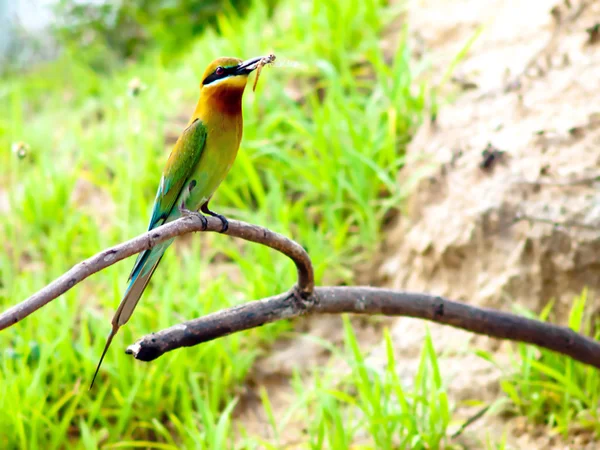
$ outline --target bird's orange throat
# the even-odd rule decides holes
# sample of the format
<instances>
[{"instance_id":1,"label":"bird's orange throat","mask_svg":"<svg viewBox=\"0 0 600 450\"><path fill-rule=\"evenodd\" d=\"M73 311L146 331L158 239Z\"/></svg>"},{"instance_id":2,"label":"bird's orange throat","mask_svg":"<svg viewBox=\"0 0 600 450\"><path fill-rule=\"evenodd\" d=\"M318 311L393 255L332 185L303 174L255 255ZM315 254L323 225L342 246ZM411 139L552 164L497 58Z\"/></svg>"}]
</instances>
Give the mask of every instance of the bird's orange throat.
<instances>
[{"instance_id":1,"label":"bird's orange throat","mask_svg":"<svg viewBox=\"0 0 600 450\"><path fill-rule=\"evenodd\" d=\"M217 111L229 115L234 115L241 114L242 108L242 99L245 87L245 86L223 86L218 89L203 89L198 103L197 110L201 107L211 111Z\"/></svg>"}]
</instances>

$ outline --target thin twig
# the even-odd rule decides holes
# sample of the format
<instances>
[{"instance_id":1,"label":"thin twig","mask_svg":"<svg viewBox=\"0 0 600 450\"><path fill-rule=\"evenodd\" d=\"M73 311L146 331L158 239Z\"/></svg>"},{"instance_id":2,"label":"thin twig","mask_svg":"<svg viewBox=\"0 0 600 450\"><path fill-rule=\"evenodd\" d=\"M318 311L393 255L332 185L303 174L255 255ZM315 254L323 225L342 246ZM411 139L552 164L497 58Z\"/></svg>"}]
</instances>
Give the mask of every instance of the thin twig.
<instances>
[{"instance_id":1,"label":"thin twig","mask_svg":"<svg viewBox=\"0 0 600 450\"><path fill-rule=\"evenodd\" d=\"M513 183L517 184L521 184L539 186L549 186L564 187L571 186L588 185L592 185L600 181L600 175L594 175L592 176L579 178L568 180L570 179L564 180L517 180Z\"/></svg>"},{"instance_id":2,"label":"thin twig","mask_svg":"<svg viewBox=\"0 0 600 450\"><path fill-rule=\"evenodd\" d=\"M551 219L542 217L532 216L524 214L519 214L514 219L515 223L521 221L527 221L531 223L542 223L554 226L554 227L569 228L578 228L599 231L600 227L595 225L587 224L570 220L566 221L558 221Z\"/></svg>"},{"instance_id":3,"label":"thin twig","mask_svg":"<svg viewBox=\"0 0 600 450\"><path fill-rule=\"evenodd\" d=\"M76 265L63 275L21 303L0 314L0 330L4 329L15 324L66 292L91 275L100 271L126 258L153 247L159 243L177 236L196 231L206 231L219 232L222 227L222 222L218 218L207 217L207 229L203 230L202 222L197 215L191 215L176 220L130 240L105 250ZM225 234L234 237L266 245L284 254L294 261L297 266L300 296L308 296L314 288L314 277L310 258L304 249L297 243L281 235L263 227L234 220L229 220L229 227Z\"/></svg>"}]
</instances>

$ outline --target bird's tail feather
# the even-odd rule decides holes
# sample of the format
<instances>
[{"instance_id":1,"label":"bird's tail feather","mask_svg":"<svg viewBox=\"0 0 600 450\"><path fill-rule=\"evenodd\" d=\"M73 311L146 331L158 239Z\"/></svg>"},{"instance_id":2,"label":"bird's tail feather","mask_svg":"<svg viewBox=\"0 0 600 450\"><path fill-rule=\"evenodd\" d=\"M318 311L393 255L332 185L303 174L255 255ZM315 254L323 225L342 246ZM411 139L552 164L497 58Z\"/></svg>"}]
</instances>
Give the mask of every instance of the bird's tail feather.
<instances>
[{"instance_id":1,"label":"bird's tail feather","mask_svg":"<svg viewBox=\"0 0 600 450\"><path fill-rule=\"evenodd\" d=\"M160 244L153 248L144 252L140 256L131 275L131 280L115 314L112 321L113 325L119 327L126 323L131 316L140 298L148 284L165 251L172 241L172 240Z\"/></svg>"},{"instance_id":2,"label":"bird's tail feather","mask_svg":"<svg viewBox=\"0 0 600 450\"><path fill-rule=\"evenodd\" d=\"M112 329L107 340L103 351L92 380L90 388L92 388L97 375L105 355L115 335L120 327L128 321L131 316L160 261L165 251L173 240L169 240L158 245L152 249L142 252L137 259L130 277L130 283L112 320Z\"/></svg>"}]
</instances>

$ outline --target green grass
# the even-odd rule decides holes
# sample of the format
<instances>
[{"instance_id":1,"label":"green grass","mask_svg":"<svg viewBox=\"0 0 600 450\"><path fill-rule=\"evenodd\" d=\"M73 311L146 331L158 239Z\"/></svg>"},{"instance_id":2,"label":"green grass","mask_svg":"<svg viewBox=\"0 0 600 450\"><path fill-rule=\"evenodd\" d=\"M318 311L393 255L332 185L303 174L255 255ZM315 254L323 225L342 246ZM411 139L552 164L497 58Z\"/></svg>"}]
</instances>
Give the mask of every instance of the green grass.
<instances>
[{"instance_id":1,"label":"green grass","mask_svg":"<svg viewBox=\"0 0 600 450\"><path fill-rule=\"evenodd\" d=\"M273 442L258 441L265 449L281 449L289 439L285 439L287 428L303 428L306 440L303 448L314 450L360 448L367 449L430 449L447 448L446 431L450 418L450 407L437 363L437 357L429 333L425 339L417 372L412 382L412 390L404 387L398 376L398 362L395 357L392 340L387 329L383 330L386 353L386 363L381 368L367 360L359 346L359 342L348 319L344 316L344 349L339 349L326 342L320 342L334 355L327 367L313 369L312 383L307 383L297 373L292 382L297 399L284 416L270 419ZM271 409L268 397L263 393L262 398L265 409L268 413Z\"/></svg>"},{"instance_id":2,"label":"green grass","mask_svg":"<svg viewBox=\"0 0 600 450\"><path fill-rule=\"evenodd\" d=\"M170 146L165 144L166 134L180 132L171 120L180 113L189 114L198 92L198 79L205 65L220 54L248 57L274 51L280 59L299 62L299 67L265 68L256 94L248 90L245 100L245 135L237 162L213 201L213 208L229 216L261 224L299 240L312 254L318 282L350 282L353 264L370 256L380 238L380 226L389 208L397 206L403 192L394 178L403 161L404 147L423 111L424 89L412 83L407 43L402 40L389 65L379 48L379 35L394 15L383 2L283 0L271 21L264 3L256 1L244 18L220 15L218 29L201 35L181 63L166 66L152 54L108 78L100 78L70 55L19 78L4 78L0 85L0 195L9 195L10 209L0 224L0 306L4 309L26 298L82 259L145 230L156 186ZM122 262L89 279L16 326L0 334L0 448L233 448L232 415L237 393L256 359L291 323L279 323L169 354L150 364L137 363L121 350L140 335L232 305L285 290L295 281L292 264L270 250L217 235L205 235L176 244L167 253L134 317L118 334L91 393L86 389L108 332L110 318L120 299L132 261ZM377 442L391 436L376 419L394 412L389 408L376 413L368 430ZM213 266L225 258L239 276L214 275ZM138 96L129 95L128 83L138 77L146 87ZM31 148L22 160L9 150L19 140ZM290 97L288 91L300 92L300 102ZM360 61L368 61L370 68L366 76ZM439 429L424 434L439 435Z\"/></svg>"},{"instance_id":3,"label":"green grass","mask_svg":"<svg viewBox=\"0 0 600 450\"><path fill-rule=\"evenodd\" d=\"M419 367L413 381L413 390L404 389L397 374L398 366L389 332L384 332L387 357L386 367L379 370L369 365L362 354L348 321L345 320L345 342L350 354L348 361L351 371L338 388L328 388L326 383L318 382L322 389L316 389L318 401L311 426L312 448L322 448L322 442L329 442L327 448L346 448L361 434L369 436L373 446L378 449L411 448L443 448L446 431L450 418L450 408L437 363L437 359L431 338L427 335L423 347Z\"/></svg>"},{"instance_id":4,"label":"green grass","mask_svg":"<svg viewBox=\"0 0 600 450\"><path fill-rule=\"evenodd\" d=\"M551 351L522 344L517 344L515 352L510 354L511 366L502 369L505 373L500 385L506 397L498 401L499 405L511 414L525 416L532 425L545 425L552 433L561 434L565 439L574 434L583 432L592 433L596 438L600 437L600 373L596 368L574 361L570 358ZM569 315L568 326L575 331L600 339L600 328L596 319L586 312L587 293L585 290L573 303ZM539 315L540 320L548 320L553 309L552 301ZM519 307L520 312L531 318L536 318L534 314ZM492 355L482 352L482 356L489 360L494 361Z\"/></svg>"}]
</instances>

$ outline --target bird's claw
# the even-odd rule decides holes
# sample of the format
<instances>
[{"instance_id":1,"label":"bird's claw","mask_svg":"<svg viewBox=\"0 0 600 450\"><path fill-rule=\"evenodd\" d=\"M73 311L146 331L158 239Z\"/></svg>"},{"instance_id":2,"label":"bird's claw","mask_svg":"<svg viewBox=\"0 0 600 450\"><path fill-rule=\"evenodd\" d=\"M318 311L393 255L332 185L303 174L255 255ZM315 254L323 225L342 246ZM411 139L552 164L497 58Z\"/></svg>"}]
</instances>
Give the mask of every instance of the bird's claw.
<instances>
[{"instance_id":1,"label":"bird's claw","mask_svg":"<svg viewBox=\"0 0 600 450\"><path fill-rule=\"evenodd\" d=\"M229 226L228 220L222 215L215 213L213 213L213 216L217 218L221 221L222 225L222 227L220 231L220 233L224 233L228 230Z\"/></svg>"},{"instance_id":2,"label":"bird's claw","mask_svg":"<svg viewBox=\"0 0 600 450\"><path fill-rule=\"evenodd\" d=\"M223 233L224 233L228 230L229 226L228 220L222 215L214 212L209 209L207 203L206 203L201 207L201 211L206 214L217 218L221 221L222 225L222 229L218 232Z\"/></svg>"},{"instance_id":3,"label":"bird's claw","mask_svg":"<svg viewBox=\"0 0 600 450\"><path fill-rule=\"evenodd\" d=\"M184 207L180 207L179 210L183 217L184 216L194 216L198 218L201 221L202 225L202 231L206 231L208 226L208 222L206 217L202 214L201 213L196 211L192 211Z\"/></svg>"},{"instance_id":4,"label":"bird's claw","mask_svg":"<svg viewBox=\"0 0 600 450\"><path fill-rule=\"evenodd\" d=\"M206 231L208 226L208 221L206 217L200 213L196 213L200 219L202 223L202 231Z\"/></svg>"}]
</instances>

